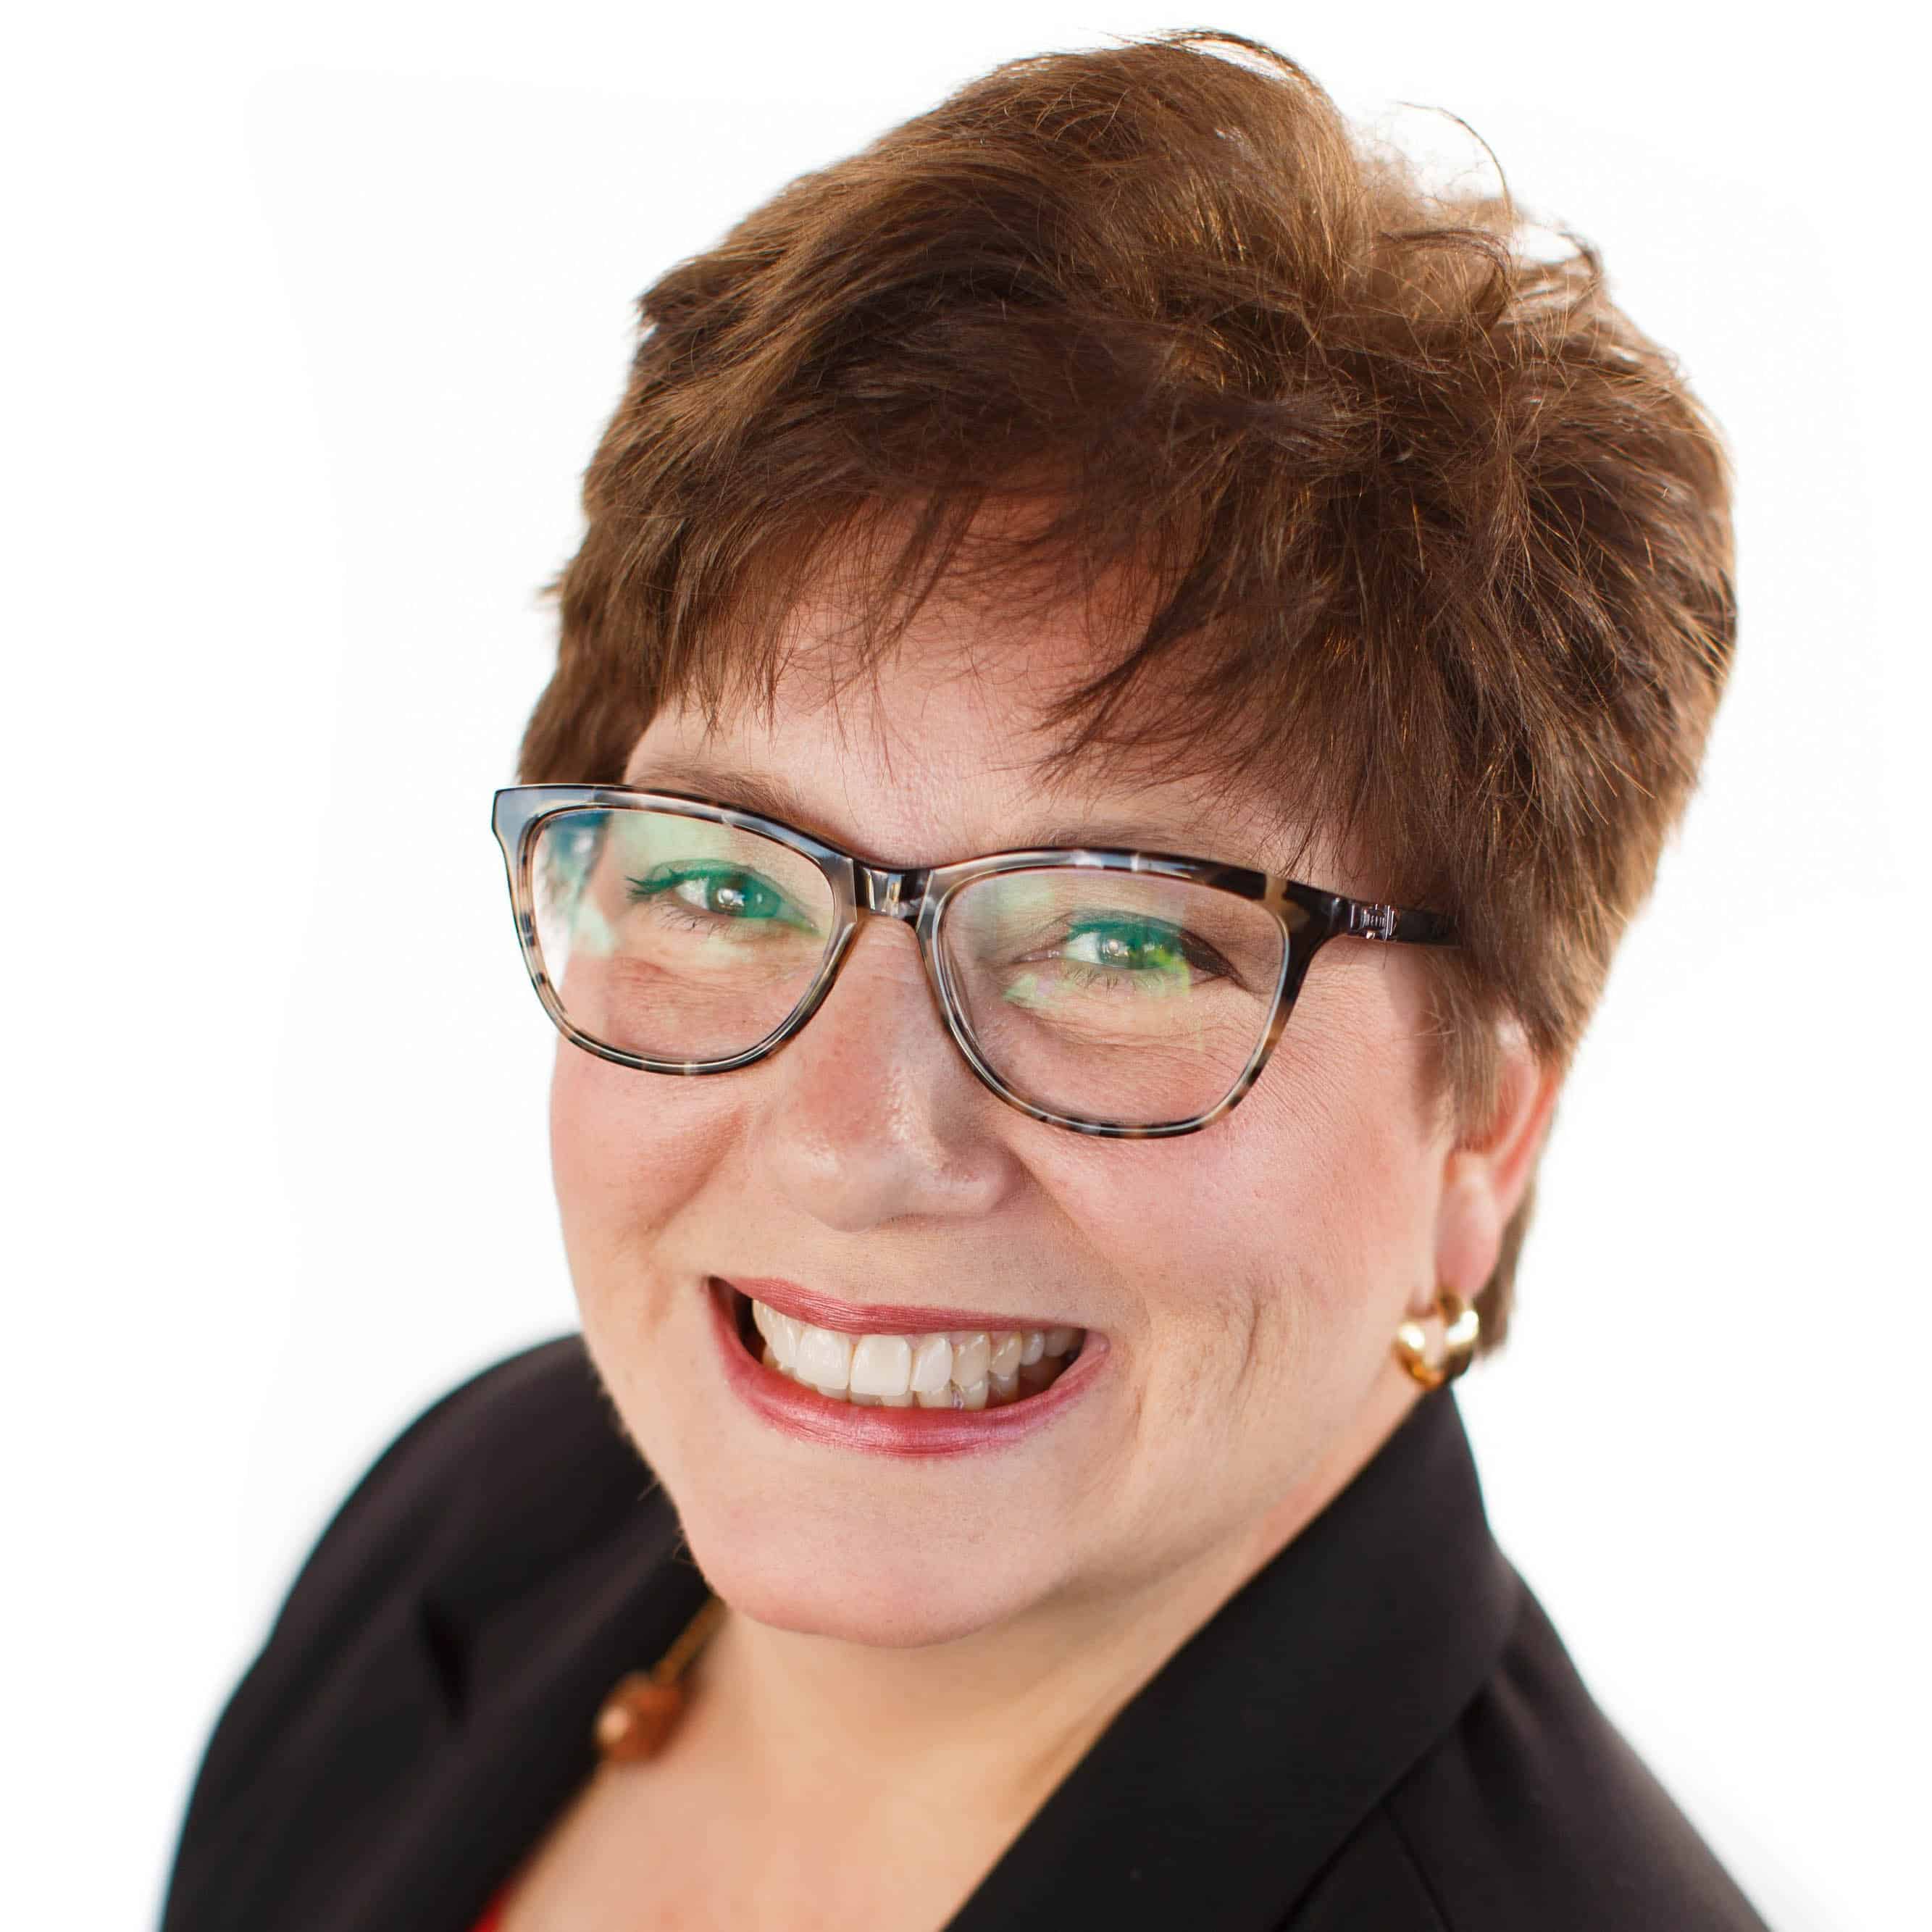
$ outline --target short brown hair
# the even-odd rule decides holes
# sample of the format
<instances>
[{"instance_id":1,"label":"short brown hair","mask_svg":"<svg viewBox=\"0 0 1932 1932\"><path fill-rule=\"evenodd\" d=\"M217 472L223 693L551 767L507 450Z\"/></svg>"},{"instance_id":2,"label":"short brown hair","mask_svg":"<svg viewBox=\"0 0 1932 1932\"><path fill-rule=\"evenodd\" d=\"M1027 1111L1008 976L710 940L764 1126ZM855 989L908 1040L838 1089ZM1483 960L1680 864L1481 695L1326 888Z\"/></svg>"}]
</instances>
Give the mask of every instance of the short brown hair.
<instances>
[{"instance_id":1,"label":"short brown hair","mask_svg":"<svg viewBox=\"0 0 1932 1932\"><path fill-rule=\"evenodd\" d=\"M648 291L629 384L586 477L586 537L560 579L560 656L521 747L525 779L614 780L659 704L770 684L784 614L827 557L860 542L872 592L862 641L882 650L962 552L969 525L1003 496L1046 491L1055 508L1029 553L1088 573L1120 564L1150 568L1160 590L1128 649L1057 707L1068 752L1124 742L1224 778L1276 783L1376 867L1378 891L1453 915L1465 944L1442 961L1438 1015L1443 1084L1466 1129L1492 1108L1496 1023L1512 1016L1546 1063L1568 1060L1694 781L1735 639L1727 468L1718 436L1671 361L1610 302L1597 254L1573 236L1553 260L1526 251L1507 191L1445 198L1352 132L1320 87L1285 57L1239 36L1187 34L1004 65L844 162L801 178ZM1504 1332L1527 1201L1481 1300L1486 1346Z\"/></svg>"}]
</instances>

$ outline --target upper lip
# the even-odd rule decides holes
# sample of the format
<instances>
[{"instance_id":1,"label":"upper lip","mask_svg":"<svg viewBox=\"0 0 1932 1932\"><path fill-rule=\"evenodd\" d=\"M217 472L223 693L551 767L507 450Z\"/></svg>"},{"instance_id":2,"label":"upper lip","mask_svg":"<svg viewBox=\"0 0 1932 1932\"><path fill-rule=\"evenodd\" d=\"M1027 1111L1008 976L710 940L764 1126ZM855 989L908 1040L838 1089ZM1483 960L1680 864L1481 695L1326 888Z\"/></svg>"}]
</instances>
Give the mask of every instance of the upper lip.
<instances>
[{"instance_id":1,"label":"upper lip","mask_svg":"<svg viewBox=\"0 0 1932 1932\"><path fill-rule=\"evenodd\" d=\"M1082 1328L1082 1324L1057 1316L1023 1316L946 1306L849 1302L818 1292L782 1278L717 1276L735 1291L812 1326L854 1334L926 1334L953 1330L1022 1331L1058 1328Z\"/></svg>"}]
</instances>

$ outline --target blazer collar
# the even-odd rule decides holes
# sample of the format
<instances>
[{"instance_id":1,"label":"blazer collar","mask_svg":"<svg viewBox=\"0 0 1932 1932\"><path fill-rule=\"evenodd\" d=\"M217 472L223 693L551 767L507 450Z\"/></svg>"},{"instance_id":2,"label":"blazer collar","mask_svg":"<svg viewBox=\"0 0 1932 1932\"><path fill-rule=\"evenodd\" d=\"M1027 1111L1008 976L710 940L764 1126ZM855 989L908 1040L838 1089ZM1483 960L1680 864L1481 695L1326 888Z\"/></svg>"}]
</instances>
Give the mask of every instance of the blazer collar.
<instances>
[{"instance_id":1,"label":"blazer collar","mask_svg":"<svg viewBox=\"0 0 1932 1932\"><path fill-rule=\"evenodd\" d=\"M1190 1922L1235 1932L1274 1928L1356 1825L1451 1724L1497 1663L1522 1588L1490 1534L1469 1446L1451 1390L1426 1394L1346 1489L1177 1653L1120 1714L1034 1817L952 1920L949 1932L1006 1932L1094 1923L1163 1928ZM618 1676L661 1655L706 1594L662 1492L651 1491L599 1541L511 1592L466 1608L474 1580L449 1578L424 1602L419 1634L448 1720L398 1797L393 1832L363 1850L352 1880L313 1923L322 1932L406 1924L426 1932L466 1932L496 1888L595 1766L591 1730L600 1702Z\"/></svg>"}]
</instances>

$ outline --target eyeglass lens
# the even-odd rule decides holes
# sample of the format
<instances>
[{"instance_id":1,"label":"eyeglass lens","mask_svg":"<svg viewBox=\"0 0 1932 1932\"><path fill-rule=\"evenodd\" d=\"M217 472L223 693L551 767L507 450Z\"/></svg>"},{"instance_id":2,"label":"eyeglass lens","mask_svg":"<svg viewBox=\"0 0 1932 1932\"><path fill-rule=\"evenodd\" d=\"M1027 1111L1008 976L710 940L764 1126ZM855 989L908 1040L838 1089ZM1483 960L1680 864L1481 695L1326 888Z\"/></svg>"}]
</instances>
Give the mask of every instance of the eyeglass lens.
<instances>
[{"instance_id":1,"label":"eyeglass lens","mask_svg":"<svg viewBox=\"0 0 1932 1932\"><path fill-rule=\"evenodd\" d=\"M962 1026L987 1066L1013 1093L1048 1112L1096 1124L1150 1125L1205 1114L1228 1092L1262 1041L1281 973L1282 928L1261 906L1193 881L1069 866L986 875L958 888L946 903L937 932L941 974ZM659 808L572 810L544 820L532 854L536 928L544 970L571 1025L601 1044L644 1058L687 1063L728 1059L756 1046L782 1027L816 981L837 932L838 910L830 884L812 860L761 835Z\"/></svg>"},{"instance_id":2,"label":"eyeglass lens","mask_svg":"<svg viewBox=\"0 0 1932 1932\"><path fill-rule=\"evenodd\" d=\"M543 821L532 854L536 923L542 964L562 1012L576 1028L602 1044L644 1058L700 1062L728 1058L753 1047L781 1027L813 984L836 934L836 908L830 884L812 860L763 836L698 818L649 809L570 811Z\"/></svg>"}]
</instances>

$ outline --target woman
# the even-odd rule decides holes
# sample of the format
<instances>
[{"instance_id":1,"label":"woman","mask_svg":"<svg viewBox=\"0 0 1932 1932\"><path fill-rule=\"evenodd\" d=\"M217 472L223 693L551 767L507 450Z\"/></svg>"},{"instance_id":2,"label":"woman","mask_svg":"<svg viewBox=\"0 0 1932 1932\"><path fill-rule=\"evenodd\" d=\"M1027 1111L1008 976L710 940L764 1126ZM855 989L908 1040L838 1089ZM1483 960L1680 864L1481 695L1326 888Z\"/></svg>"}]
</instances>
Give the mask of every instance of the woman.
<instances>
[{"instance_id":1,"label":"woman","mask_svg":"<svg viewBox=\"0 0 1932 1932\"><path fill-rule=\"evenodd\" d=\"M1506 202L1444 202L1356 142L1316 86L1264 48L1195 36L1013 65L781 196L651 290L632 380L587 478L586 538L561 583L561 652L496 814L527 966L562 1036L552 1097L554 1174L584 1328L459 1388L401 1436L331 1525L212 1741L182 1836L168 1928L1203 1925L1252 1928L1755 1926L1752 1910L1590 1700L1539 1607L1492 1541L1449 1382L1504 1336L1536 1164L1566 1064L1694 780L1733 639L1726 471L1714 433L1664 358L1609 302L1587 249L1552 262L1514 251Z\"/></svg>"}]
</instances>

